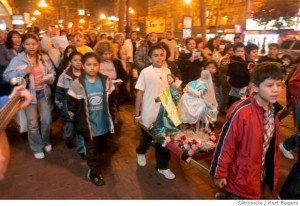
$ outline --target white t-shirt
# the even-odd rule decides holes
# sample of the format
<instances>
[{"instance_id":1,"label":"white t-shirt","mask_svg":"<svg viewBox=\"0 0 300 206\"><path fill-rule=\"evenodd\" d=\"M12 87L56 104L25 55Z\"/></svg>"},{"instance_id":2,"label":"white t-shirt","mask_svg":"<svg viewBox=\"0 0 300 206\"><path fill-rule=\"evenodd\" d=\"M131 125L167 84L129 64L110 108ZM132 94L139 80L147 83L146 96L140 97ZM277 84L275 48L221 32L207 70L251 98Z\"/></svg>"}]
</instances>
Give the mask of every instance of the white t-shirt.
<instances>
[{"instance_id":1,"label":"white t-shirt","mask_svg":"<svg viewBox=\"0 0 300 206\"><path fill-rule=\"evenodd\" d=\"M167 74L171 73L169 69L163 66L162 68L156 68L151 65L152 66L146 67L148 68L143 69L139 76L138 80L135 87L136 89L144 91L144 94L142 102L142 109L141 114L142 120L143 125L147 127L147 128L155 121L159 111L160 103L156 103L155 100L163 90L165 90L168 85L167 78Z\"/></svg>"}]
</instances>

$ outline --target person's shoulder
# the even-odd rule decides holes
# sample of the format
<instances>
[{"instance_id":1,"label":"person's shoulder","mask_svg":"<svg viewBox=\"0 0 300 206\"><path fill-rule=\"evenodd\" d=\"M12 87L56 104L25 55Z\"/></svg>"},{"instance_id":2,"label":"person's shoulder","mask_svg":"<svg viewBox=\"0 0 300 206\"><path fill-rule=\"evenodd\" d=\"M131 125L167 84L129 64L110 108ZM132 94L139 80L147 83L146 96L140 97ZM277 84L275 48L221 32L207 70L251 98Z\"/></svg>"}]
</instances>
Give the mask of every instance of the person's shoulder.
<instances>
[{"instance_id":1,"label":"person's shoulder","mask_svg":"<svg viewBox=\"0 0 300 206\"><path fill-rule=\"evenodd\" d=\"M227 117L233 117L237 115L242 116L240 115L251 118L251 116L245 111L249 111L247 110L251 109L252 102L250 98L247 98L243 100L240 100L236 102L229 108L228 114L229 116Z\"/></svg>"},{"instance_id":2,"label":"person's shoulder","mask_svg":"<svg viewBox=\"0 0 300 206\"><path fill-rule=\"evenodd\" d=\"M93 52L93 49L90 47L86 45L84 45L84 48L89 51Z\"/></svg>"},{"instance_id":3,"label":"person's shoulder","mask_svg":"<svg viewBox=\"0 0 300 206\"><path fill-rule=\"evenodd\" d=\"M152 72L153 71L153 67L154 66L150 65L146 67L141 71L143 72L144 70L144 74L146 72Z\"/></svg>"}]
</instances>

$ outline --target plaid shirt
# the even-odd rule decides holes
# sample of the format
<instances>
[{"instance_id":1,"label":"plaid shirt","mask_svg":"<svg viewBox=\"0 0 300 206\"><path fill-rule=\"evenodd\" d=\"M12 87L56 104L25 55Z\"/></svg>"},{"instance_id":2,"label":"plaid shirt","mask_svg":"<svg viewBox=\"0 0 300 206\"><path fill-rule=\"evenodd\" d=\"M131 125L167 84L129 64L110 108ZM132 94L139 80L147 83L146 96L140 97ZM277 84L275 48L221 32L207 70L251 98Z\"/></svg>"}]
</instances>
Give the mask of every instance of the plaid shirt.
<instances>
[{"instance_id":1,"label":"plaid shirt","mask_svg":"<svg viewBox=\"0 0 300 206\"><path fill-rule=\"evenodd\" d=\"M264 179L266 173L265 168L265 157L270 144L270 142L273 136L275 128L274 109L273 105L270 105L268 109L264 113L264 132L263 139L264 137L262 152L262 172L261 179Z\"/></svg>"}]
</instances>

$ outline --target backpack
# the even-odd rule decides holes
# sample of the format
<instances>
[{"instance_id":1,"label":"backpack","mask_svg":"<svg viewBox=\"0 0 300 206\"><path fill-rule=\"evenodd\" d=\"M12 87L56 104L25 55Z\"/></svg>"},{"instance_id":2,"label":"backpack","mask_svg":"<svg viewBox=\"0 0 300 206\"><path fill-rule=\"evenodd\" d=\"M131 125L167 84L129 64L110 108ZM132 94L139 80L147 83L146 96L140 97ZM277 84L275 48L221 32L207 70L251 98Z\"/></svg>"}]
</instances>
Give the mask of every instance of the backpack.
<instances>
[{"instance_id":1,"label":"backpack","mask_svg":"<svg viewBox=\"0 0 300 206\"><path fill-rule=\"evenodd\" d=\"M300 63L297 67L297 68L289 80L288 84L289 86L289 90L291 94L291 101L294 106L296 105L297 98L298 94L298 89L300 86Z\"/></svg>"}]
</instances>

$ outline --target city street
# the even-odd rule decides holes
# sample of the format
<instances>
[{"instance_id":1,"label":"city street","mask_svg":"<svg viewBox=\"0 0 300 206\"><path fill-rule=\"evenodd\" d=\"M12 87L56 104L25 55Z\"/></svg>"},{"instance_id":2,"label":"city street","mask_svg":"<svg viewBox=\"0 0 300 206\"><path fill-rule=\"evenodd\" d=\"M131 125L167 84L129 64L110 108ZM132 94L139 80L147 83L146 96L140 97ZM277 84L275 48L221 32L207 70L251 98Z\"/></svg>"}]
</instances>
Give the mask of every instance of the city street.
<instances>
[{"instance_id":1,"label":"city street","mask_svg":"<svg viewBox=\"0 0 300 206\"><path fill-rule=\"evenodd\" d=\"M134 109L133 104L122 105L123 111L119 112L119 122L116 126L116 132L109 142L109 147L107 152L102 156L103 168L103 174L106 184L101 187L97 187L86 178L87 168L85 161L81 160L75 149L71 150L67 149L62 138L62 124L58 114L54 114L52 128L53 136L50 140L53 146L53 150L50 154L46 154L46 158L41 160L35 159L30 150L27 141L19 135L15 128L9 127L7 130L11 147L11 161L7 172L6 179L0 183L0 199L18 200L19 199L58 199L62 200L69 199L107 199L116 200L121 199L125 200L134 199L142 200L165 199L189 199L193 200L200 199L214 199L214 195L218 190L215 186L212 178L203 172L198 170L191 165L182 161L176 156L172 154L170 163L170 167L176 176L176 180L167 180L155 170L154 147L150 148L147 154L147 165L141 168L137 166L136 159L135 148L138 142L140 131L138 127L133 124L132 114ZM279 184L280 188L290 169L295 161L285 159L281 154L281 164ZM284 126L281 126L281 141L293 133L293 129L292 115L289 115L283 122ZM201 161L199 162L209 168L210 158ZM267 190L265 199L276 199L276 196L271 195ZM220 122L225 118L220 116L217 128L221 126ZM284 103L284 93L279 101Z\"/></svg>"}]
</instances>

